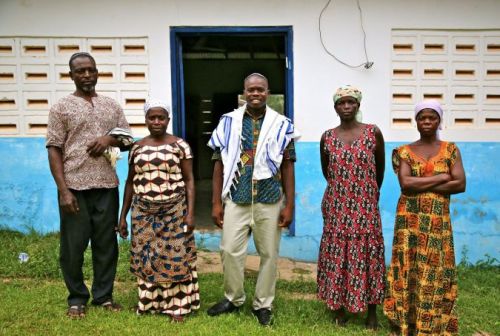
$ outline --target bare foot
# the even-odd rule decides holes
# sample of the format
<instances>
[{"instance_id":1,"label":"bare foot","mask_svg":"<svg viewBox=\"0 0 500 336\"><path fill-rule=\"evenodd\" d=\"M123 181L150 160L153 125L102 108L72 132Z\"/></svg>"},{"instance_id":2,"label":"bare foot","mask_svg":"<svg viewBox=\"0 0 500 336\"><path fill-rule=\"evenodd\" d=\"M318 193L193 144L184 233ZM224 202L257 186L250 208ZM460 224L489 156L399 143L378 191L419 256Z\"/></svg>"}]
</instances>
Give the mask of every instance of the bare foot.
<instances>
[{"instance_id":1,"label":"bare foot","mask_svg":"<svg viewBox=\"0 0 500 336\"><path fill-rule=\"evenodd\" d=\"M336 325L343 327L347 324L348 318L346 315L344 308L341 308L333 312L335 313L334 321Z\"/></svg>"},{"instance_id":2,"label":"bare foot","mask_svg":"<svg viewBox=\"0 0 500 336\"><path fill-rule=\"evenodd\" d=\"M401 331L399 326L395 325L394 323L390 321L390 326L391 332L390 330L389 336L399 336L401 335Z\"/></svg>"},{"instance_id":3,"label":"bare foot","mask_svg":"<svg viewBox=\"0 0 500 336\"><path fill-rule=\"evenodd\" d=\"M378 321L376 311L376 305L372 304L369 304L368 307L368 313L367 317L365 321L365 325L367 329L372 330L377 330L378 326Z\"/></svg>"},{"instance_id":4,"label":"bare foot","mask_svg":"<svg viewBox=\"0 0 500 336\"><path fill-rule=\"evenodd\" d=\"M365 320L365 325L367 329L372 330L374 331L378 329L378 321L376 316L373 318L367 317L366 322Z\"/></svg>"}]
</instances>

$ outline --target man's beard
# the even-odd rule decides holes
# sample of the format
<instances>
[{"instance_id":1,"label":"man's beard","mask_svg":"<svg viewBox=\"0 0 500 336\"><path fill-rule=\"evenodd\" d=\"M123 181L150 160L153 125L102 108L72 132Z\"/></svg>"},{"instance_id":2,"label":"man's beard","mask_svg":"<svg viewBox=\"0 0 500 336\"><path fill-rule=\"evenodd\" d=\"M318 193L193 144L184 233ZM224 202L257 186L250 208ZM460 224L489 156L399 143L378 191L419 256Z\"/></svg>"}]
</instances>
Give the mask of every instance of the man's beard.
<instances>
[{"instance_id":1,"label":"man's beard","mask_svg":"<svg viewBox=\"0 0 500 336\"><path fill-rule=\"evenodd\" d=\"M96 85L94 84L92 85L83 85L81 88L83 92L87 93L91 93L95 91L95 87Z\"/></svg>"}]
</instances>

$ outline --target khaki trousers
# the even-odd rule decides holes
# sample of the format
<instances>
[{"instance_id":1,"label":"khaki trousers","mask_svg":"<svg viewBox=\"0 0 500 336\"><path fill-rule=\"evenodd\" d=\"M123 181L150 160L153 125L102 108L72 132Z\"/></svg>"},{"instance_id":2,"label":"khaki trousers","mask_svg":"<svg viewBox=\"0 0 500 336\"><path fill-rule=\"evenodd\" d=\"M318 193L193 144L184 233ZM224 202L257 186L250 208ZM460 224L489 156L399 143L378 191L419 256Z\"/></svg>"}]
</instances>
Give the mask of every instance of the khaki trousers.
<instances>
[{"instance_id":1,"label":"khaki trousers","mask_svg":"<svg viewBox=\"0 0 500 336\"><path fill-rule=\"evenodd\" d=\"M277 274L277 263L281 233L278 223L279 214L282 207L282 201L272 204L257 203L248 205L240 205L229 200L225 200L224 222L220 247L224 273L224 283L225 297L235 305L240 307L244 302L246 297L244 290L244 270L247 253L248 241L251 233L253 233L254 242L260 258L260 264L253 305L253 309L271 308L275 295L275 289Z\"/></svg>"}]
</instances>

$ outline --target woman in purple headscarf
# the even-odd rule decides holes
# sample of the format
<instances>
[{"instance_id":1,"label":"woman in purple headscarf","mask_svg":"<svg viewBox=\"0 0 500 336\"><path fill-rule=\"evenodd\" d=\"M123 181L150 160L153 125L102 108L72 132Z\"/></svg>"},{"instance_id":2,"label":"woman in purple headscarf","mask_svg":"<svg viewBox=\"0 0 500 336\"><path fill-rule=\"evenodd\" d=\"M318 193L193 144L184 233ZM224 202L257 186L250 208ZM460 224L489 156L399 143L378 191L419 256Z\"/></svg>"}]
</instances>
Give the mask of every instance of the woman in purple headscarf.
<instances>
[{"instance_id":1,"label":"woman in purple headscarf","mask_svg":"<svg viewBox=\"0 0 500 336\"><path fill-rule=\"evenodd\" d=\"M384 312L391 322L393 335L458 335L458 323L456 311L457 285L452 230L449 213L450 195L465 192L465 175L459 150L453 142L440 141L437 130L441 129L443 112L439 102L430 100L419 103L415 108L415 117L420 139L415 142L395 149L392 156L393 168L398 177L401 188L401 195L397 206L391 262L387 276L387 289L384 305Z\"/></svg>"}]
</instances>

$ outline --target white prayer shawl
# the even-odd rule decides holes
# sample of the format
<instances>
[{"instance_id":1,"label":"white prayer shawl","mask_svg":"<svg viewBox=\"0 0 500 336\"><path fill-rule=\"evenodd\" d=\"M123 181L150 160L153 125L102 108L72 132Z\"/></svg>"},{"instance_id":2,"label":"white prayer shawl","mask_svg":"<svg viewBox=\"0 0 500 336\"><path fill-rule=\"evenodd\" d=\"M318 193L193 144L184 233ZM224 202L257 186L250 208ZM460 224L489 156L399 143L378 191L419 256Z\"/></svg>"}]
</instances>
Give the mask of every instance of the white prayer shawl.
<instances>
[{"instance_id":1,"label":"white prayer shawl","mask_svg":"<svg viewBox=\"0 0 500 336\"><path fill-rule=\"evenodd\" d=\"M275 175L279 170L283 157L283 152L292 139L301 137L293 125L291 120L281 115L266 105L266 112L263 123L261 128L254 159L253 179L257 180L261 180L269 178ZM231 188L237 182L238 166L241 160L242 141L241 140L243 115L246 109L246 105L222 116L207 145L213 149L220 148L223 165L223 179L222 200L228 195Z\"/></svg>"}]
</instances>

